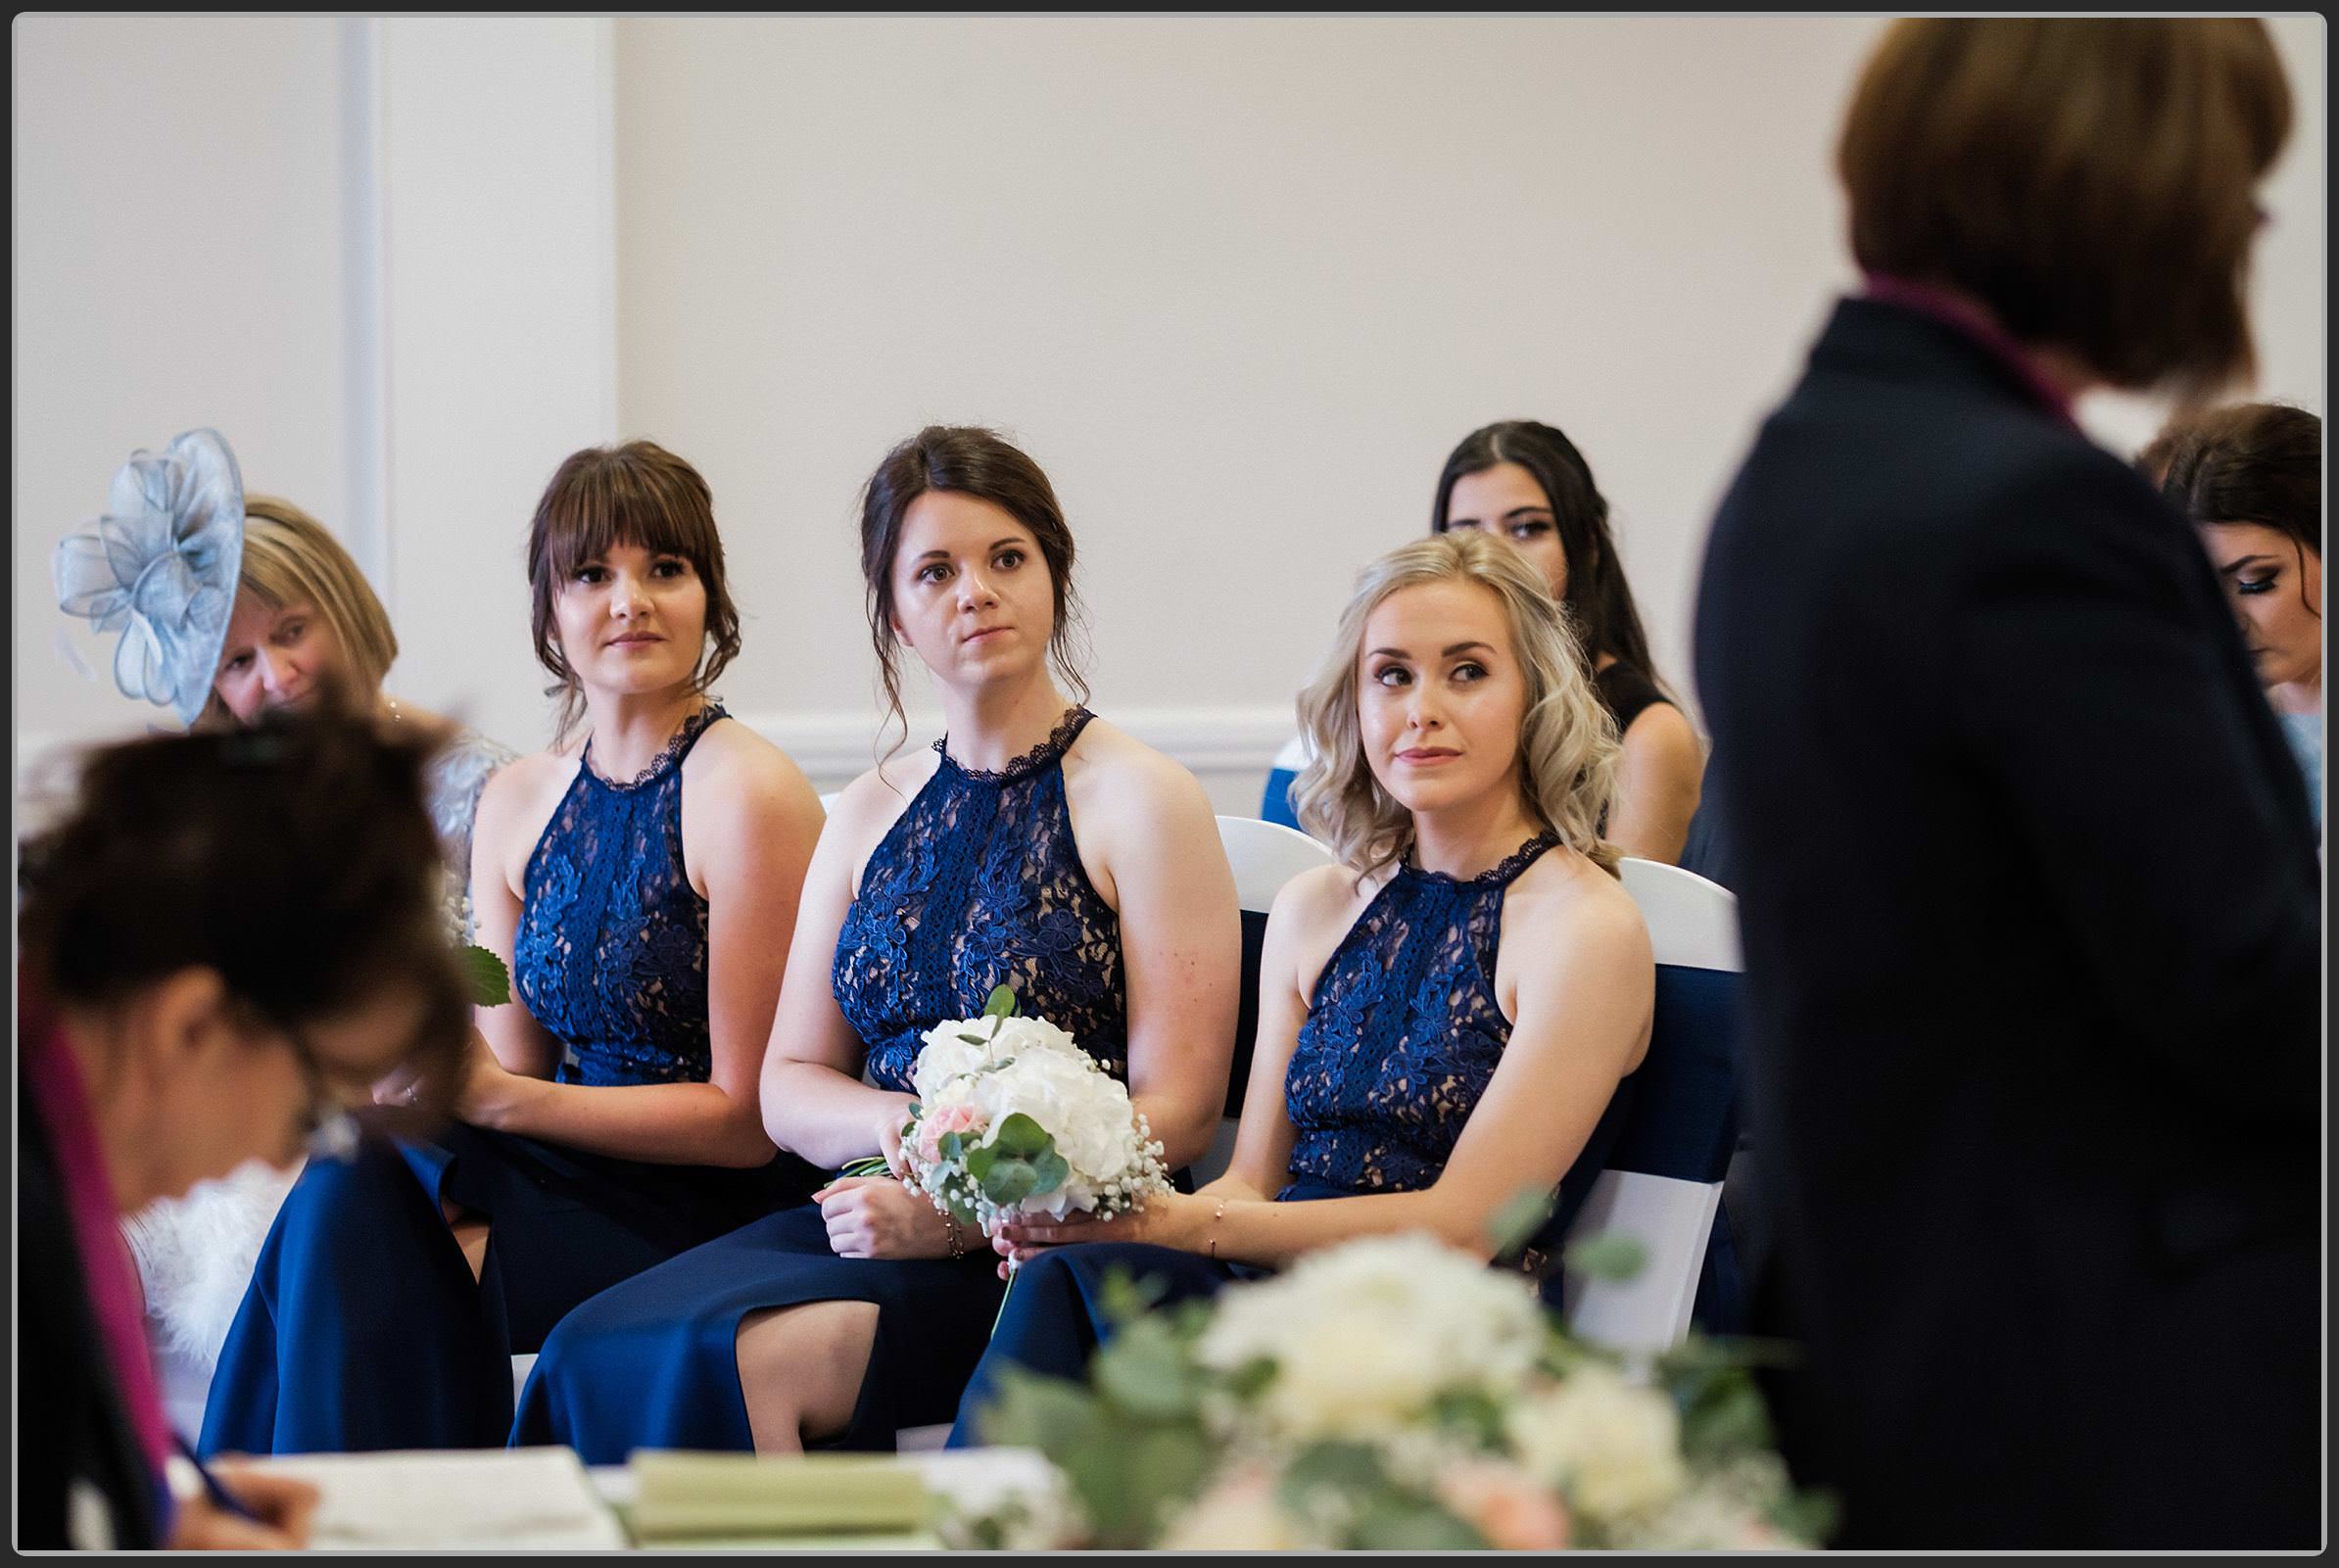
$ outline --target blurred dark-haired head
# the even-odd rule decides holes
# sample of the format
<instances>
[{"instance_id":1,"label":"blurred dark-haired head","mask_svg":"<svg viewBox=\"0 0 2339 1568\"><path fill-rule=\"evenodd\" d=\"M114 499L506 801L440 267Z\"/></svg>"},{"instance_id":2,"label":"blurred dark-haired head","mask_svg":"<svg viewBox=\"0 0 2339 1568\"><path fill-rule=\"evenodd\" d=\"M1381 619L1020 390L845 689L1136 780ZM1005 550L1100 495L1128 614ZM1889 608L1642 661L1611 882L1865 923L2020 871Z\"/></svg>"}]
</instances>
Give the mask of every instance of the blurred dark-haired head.
<instances>
[{"instance_id":1,"label":"blurred dark-haired head","mask_svg":"<svg viewBox=\"0 0 2339 1568\"><path fill-rule=\"evenodd\" d=\"M425 1108L444 1104L468 1034L468 999L443 905L440 848L425 803L424 771L440 736L408 734L334 702L298 714L267 712L250 729L154 736L89 751L64 814L21 846L21 957L27 976L59 1010L94 1018L134 1019L160 995L201 997L247 1054L290 1053L311 1103L360 1100L367 1084L401 1068L417 1075ZM282 1129L250 1127L245 1154L283 1158Z\"/></svg>"}]
</instances>

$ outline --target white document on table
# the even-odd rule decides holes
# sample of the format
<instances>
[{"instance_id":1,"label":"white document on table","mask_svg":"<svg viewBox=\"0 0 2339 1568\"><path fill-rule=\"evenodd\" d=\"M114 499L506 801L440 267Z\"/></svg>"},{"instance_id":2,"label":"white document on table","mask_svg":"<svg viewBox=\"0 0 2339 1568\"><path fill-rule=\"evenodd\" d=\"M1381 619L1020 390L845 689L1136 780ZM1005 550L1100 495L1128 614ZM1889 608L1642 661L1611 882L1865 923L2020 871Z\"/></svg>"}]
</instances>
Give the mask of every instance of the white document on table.
<instances>
[{"instance_id":1,"label":"white document on table","mask_svg":"<svg viewBox=\"0 0 2339 1568\"><path fill-rule=\"evenodd\" d=\"M575 1451L563 1446L512 1449L432 1450L284 1455L249 1460L252 1467L310 1480L321 1492L309 1545L321 1550L416 1549L623 1549L629 1544L616 1519L595 1491Z\"/></svg>"}]
</instances>

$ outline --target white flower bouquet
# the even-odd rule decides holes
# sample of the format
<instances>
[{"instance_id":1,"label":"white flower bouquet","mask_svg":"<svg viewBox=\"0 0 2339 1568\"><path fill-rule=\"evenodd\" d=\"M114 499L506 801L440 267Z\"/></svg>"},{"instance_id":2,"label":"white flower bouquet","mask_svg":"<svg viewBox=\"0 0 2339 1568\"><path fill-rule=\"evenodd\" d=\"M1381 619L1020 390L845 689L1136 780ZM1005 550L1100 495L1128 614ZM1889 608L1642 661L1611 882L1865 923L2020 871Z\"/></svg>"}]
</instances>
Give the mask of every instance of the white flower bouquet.
<instances>
[{"instance_id":1,"label":"white flower bouquet","mask_svg":"<svg viewBox=\"0 0 2339 1568\"><path fill-rule=\"evenodd\" d=\"M1135 1285L1116 1279L1108 1310L1122 1319L1081 1385L1011 1372L982 1426L987 1442L1039 1448L1062 1472L1077 1508L1057 1510L1062 1546L1185 1549L1741 1549L1806 1546L1826 1533L1826 1500L1795 1495L1778 1459L1742 1353L1695 1340L1641 1372L1564 1333L1523 1275L1494 1269L1422 1234L1364 1239L1307 1256L1285 1272L1167 1312L1146 1312ZM960 1544L997 1540L997 1523L963 1517L950 1525Z\"/></svg>"},{"instance_id":2,"label":"white flower bouquet","mask_svg":"<svg viewBox=\"0 0 2339 1568\"><path fill-rule=\"evenodd\" d=\"M1043 1019L1017 1017L1013 990L999 985L979 1020L944 1021L929 1031L912 1072L916 1100L902 1133L902 1172L944 1212L988 1234L1004 1219L1042 1214L1057 1220L1076 1211L1110 1216L1140 1206L1148 1195L1170 1189L1162 1150L1122 1085L1059 1027Z\"/></svg>"}]
</instances>

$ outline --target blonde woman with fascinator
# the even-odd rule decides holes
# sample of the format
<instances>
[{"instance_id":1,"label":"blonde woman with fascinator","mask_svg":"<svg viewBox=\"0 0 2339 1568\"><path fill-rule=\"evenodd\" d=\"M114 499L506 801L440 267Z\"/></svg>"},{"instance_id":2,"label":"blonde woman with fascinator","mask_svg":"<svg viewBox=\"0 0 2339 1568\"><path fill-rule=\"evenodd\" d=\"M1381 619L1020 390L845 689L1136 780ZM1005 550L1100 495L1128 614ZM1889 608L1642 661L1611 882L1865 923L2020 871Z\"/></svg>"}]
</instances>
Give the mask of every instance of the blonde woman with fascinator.
<instances>
[{"instance_id":1,"label":"blonde woman with fascinator","mask_svg":"<svg viewBox=\"0 0 2339 1568\"><path fill-rule=\"evenodd\" d=\"M270 712L311 710L329 689L376 714L389 728L449 736L428 764L425 794L444 863L442 903L451 934L469 937L468 882L472 830L480 796L490 777L517 756L509 747L396 697L384 686L400 649L388 614L349 551L316 518L287 499L248 493L243 499L243 542L235 594L214 678L196 729L249 728ZM298 1172L254 1163L180 1199L160 1202L124 1222L147 1300L150 1324L171 1398L185 1404L201 1399L267 1229Z\"/></svg>"},{"instance_id":2,"label":"blonde woman with fascinator","mask_svg":"<svg viewBox=\"0 0 2339 1568\"><path fill-rule=\"evenodd\" d=\"M1557 605L1517 550L1480 534L1456 531L1406 545L1363 572L1322 672L1299 701L1313 759L1296 788L1302 821L1340 860L1292 881L1273 904L1264 947L1258 1042L1231 1166L1195 1195L1166 1194L1124 1218L1009 1225L995 1246L1023 1271L962 1409L953 1444L971 1443L1003 1364L1078 1378L1101 1330L1089 1305L1114 1267L1159 1282L1165 1302L1213 1293L1238 1269L1275 1268L1312 1250L1366 1235L1421 1230L1485 1258L1495 1212L1525 1188L1558 1193L1539 1250L1562 1237L1618 1130L1651 1033L1654 976L1648 934L1596 828L1610 805L1619 744Z\"/></svg>"},{"instance_id":3,"label":"blonde woman with fascinator","mask_svg":"<svg viewBox=\"0 0 2339 1568\"><path fill-rule=\"evenodd\" d=\"M182 433L160 453L136 452L114 480L108 514L64 540L56 555L56 584L61 610L121 635L113 672L123 695L168 706L196 732L252 728L270 713L313 711L325 697L377 714L390 732L430 746L424 794L444 869L436 883L450 936L468 934L467 888L473 817L486 780L516 754L492 739L402 702L382 689L399 649L388 616L354 558L316 519L289 501L243 491L239 464L217 431ZM167 1396L192 1426L264 1235L298 1171L256 1160L182 1196L164 1196L123 1220Z\"/></svg>"}]
</instances>

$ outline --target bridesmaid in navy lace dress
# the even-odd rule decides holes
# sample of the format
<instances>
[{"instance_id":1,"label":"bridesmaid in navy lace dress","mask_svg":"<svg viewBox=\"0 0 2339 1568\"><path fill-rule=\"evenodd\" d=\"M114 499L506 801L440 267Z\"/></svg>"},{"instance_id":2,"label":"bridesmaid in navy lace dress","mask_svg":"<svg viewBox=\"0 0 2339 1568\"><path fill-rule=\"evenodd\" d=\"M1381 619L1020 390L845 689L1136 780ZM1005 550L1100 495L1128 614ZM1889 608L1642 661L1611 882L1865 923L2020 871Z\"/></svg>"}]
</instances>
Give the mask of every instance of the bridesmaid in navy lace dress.
<instances>
[{"instance_id":1,"label":"bridesmaid in navy lace dress","mask_svg":"<svg viewBox=\"0 0 2339 1568\"><path fill-rule=\"evenodd\" d=\"M586 716L591 736L579 752L548 751L507 764L483 789L474 829L472 888L478 940L510 964L516 1000L480 1010L451 1126L402 1144L370 1137L352 1161L312 1161L282 1210L222 1353L206 1418L203 1449L270 1451L501 1445L513 1410L509 1354L535 1351L560 1314L595 1292L753 1218L801 1200L818 1175L766 1137L759 1103L761 1059L779 994L780 957L823 814L814 790L784 754L726 716L705 690L740 645L706 485L687 463L647 442L577 452L556 471L537 510L529 543L538 654L564 692L562 734Z\"/></svg>"},{"instance_id":2,"label":"bridesmaid in navy lace dress","mask_svg":"<svg viewBox=\"0 0 2339 1568\"><path fill-rule=\"evenodd\" d=\"M953 1444L972 1443L1005 1365L1078 1378L1102 1331L1099 1286L1114 1268L1158 1281L1165 1302L1213 1293L1240 1268L1275 1268L1307 1251L1367 1235L1420 1229L1487 1258L1495 1212L1524 1190L1558 1193L1555 1211L1529 1255L1538 1263L1558 1243L1614 1140L1650 1034L1654 974L1647 932L1596 828L1610 801L1618 741L1579 661L1562 612L1508 546L1458 530L1403 546L1366 569L1342 622L1331 660L1300 701L1313 758L1296 789L1302 817L1342 862L1294 879L1273 905L1264 949L1258 1043L1233 1161L1226 1174L1198 1193L1161 1195L1127 1217L1010 1225L996 1244L1023 1271L962 1405Z\"/></svg>"},{"instance_id":3,"label":"bridesmaid in navy lace dress","mask_svg":"<svg viewBox=\"0 0 2339 1568\"><path fill-rule=\"evenodd\" d=\"M1078 687L1063 653L1071 626L1073 543L1046 477L1024 453L985 431L931 427L894 449L869 482L861 533L874 639L890 694L896 641L908 641L936 683L950 730L931 752L868 773L841 794L813 860L764 1073L764 1120L776 1142L826 1167L896 1150L921 1035L940 1020L977 1016L992 986L1012 984L1025 1012L1050 1018L1124 1077L1173 1168L1203 1153L1224 1104L1239 988L1240 927L1233 883L1203 790L1186 771L1068 700L1049 665ZM788 1451L812 1443L890 1449L898 1427L947 1422L989 1331L1002 1289L984 1237L965 1234L900 1181L884 1176L832 1180L808 1206L770 1217L605 1292L570 1314L549 1337L522 1398L514 1443L570 1443L591 1462L617 1462L636 1447Z\"/></svg>"}]
</instances>

